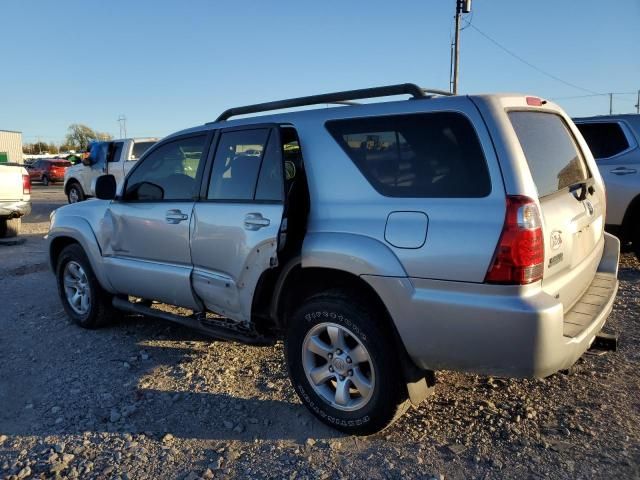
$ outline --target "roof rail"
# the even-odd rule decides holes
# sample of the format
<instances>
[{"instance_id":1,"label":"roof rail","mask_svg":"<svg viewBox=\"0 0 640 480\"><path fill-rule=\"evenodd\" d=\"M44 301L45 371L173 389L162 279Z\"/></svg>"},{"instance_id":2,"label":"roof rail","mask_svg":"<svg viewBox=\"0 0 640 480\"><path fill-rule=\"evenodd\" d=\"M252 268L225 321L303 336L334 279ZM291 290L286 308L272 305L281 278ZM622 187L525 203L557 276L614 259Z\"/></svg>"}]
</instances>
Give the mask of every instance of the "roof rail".
<instances>
[{"instance_id":1,"label":"roof rail","mask_svg":"<svg viewBox=\"0 0 640 480\"><path fill-rule=\"evenodd\" d=\"M422 98L427 97L426 93L441 95L451 95L450 93L442 90L430 89L424 89L412 83L399 84L322 94L275 101L251 105L236 107L225 110L213 123L224 121L234 116L296 107L323 104L344 104L351 105L355 104L354 100L389 96L406 94L410 95L414 98Z\"/></svg>"}]
</instances>

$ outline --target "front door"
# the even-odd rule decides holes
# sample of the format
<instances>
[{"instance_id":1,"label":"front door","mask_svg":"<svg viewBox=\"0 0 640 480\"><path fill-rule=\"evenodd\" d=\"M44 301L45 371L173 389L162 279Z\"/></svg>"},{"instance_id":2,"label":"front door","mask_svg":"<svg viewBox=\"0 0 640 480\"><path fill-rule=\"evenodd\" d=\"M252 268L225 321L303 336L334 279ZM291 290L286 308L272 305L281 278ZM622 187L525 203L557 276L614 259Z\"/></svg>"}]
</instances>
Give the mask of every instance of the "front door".
<instances>
[{"instance_id":1,"label":"front door","mask_svg":"<svg viewBox=\"0 0 640 480\"><path fill-rule=\"evenodd\" d=\"M283 213L283 181L282 152L278 127L270 125L257 126L222 130L217 137L217 147L206 187L202 193L203 199L195 204L192 224L191 249L194 267L193 276L193 287L196 293L210 310L242 322L250 322L253 295L258 281L264 271L277 265L278 236Z\"/></svg>"},{"instance_id":2,"label":"front door","mask_svg":"<svg viewBox=\"0 0 640 480\"><path fill-rule=\"evenodd\" d=\"M110 282L119 293L141 297L188 308L197 309L198 305L192 294L190 279L192 269L189 236L194 204L199 192L204 162L211 137L205 133L174 138L159 144L132 170L125 183L122 196L112 202L103 222L102 235L106 243L103 252Z\"/></svg>"}]
</instances>

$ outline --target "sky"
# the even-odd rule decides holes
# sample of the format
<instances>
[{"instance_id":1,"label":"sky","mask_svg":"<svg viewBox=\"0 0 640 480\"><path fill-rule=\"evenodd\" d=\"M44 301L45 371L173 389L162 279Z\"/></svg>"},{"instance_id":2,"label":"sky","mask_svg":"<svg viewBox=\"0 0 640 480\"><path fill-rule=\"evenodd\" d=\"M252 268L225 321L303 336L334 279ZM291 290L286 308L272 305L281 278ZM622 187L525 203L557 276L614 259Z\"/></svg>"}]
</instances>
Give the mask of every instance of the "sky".
<instances>
[{"instance_id":1,"label":"sky","mask_svg":"<svg viewBox=\"0 0 640 480\"><path fill-rule=\"evenodd\" d=\"M23 131L23 142L61 142L70 123L83 123L96 130L119 136L118 116L126 115L128 136L161 136L215 119L227 107L319 93L406 82L442 89L449 89L450 50L455 0L325 0L321 1L257 0L108 0L3 0L0 9L2 21L0 48L0 129ZM524 92L555 100L574 116L609 113L609 96L585 96L611 92L637 92L640 88L640 0L535 0L473 0L471 13L463 18L459 93ZM614 113L635 112L636 93L614 96ZM505 48L525 62L505 52Z\"/></svg>"}]
</instances>

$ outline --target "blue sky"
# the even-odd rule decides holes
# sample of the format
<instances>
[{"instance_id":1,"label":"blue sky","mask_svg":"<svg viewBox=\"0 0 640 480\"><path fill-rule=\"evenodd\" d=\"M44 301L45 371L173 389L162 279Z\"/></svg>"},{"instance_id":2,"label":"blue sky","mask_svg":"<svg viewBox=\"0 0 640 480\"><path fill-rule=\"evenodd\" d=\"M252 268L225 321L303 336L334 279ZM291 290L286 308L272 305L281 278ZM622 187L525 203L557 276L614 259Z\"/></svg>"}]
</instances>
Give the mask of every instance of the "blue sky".
<instances>
[{"instance_id":1,"label":"blue sky","mask_svg":"<svg viewBox=\"0 0 640 480\"><path fill-rule=\"evenodd\" d=\"M78 0L2 1L2 41L0 45L0 129L21 130L27 143L39 136L46 141L61 141L70 123L84 123L95 129L118 135L118 115L126 114L129 136L160 135L215 119L218 113L231 106L323 92L410 81L435 88L448 89L450 44L455 0L252 1ZM608 97L566 98L597 92L634 92L640 89L640 0L530 1L500 0L473 0L472 24L520 57L555 76L587 90L576 89L544 75L506 54L471 27L462 32L460 93L511 91L532 93L557 100L572 115L608 113ZM636 99L634 95L614 96L614 112L633 112Z\"/></svg>"}]
</instances>

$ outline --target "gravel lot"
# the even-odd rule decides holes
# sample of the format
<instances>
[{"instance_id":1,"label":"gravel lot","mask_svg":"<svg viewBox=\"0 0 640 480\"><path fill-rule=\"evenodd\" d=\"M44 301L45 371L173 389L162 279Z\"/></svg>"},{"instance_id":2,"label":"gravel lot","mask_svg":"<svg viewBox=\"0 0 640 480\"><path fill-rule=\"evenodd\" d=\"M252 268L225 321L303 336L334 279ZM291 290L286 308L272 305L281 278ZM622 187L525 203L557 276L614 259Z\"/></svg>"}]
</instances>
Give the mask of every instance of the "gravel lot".
<instances>
[{"instance_id":1,"label":"gravel lot","mask_svg":"<svg viewBox=\"0 0 640 480\"><path fill-rule=\"evenodd\" d=\"M607 328L622 333L619 352L585 355L569 374L558 374L544 380L504 380L439 371L436 395L384 433L366 438L346 437L323 426L299 403L287 379L281 347L253 347L212 340L159 320L130 317L100 331L83 331L69 323L58 300L54 278L47 266L44 240L50 210L65 202L61 187L34 187L34 213L23 222L26 244L0 247L0 329L0 478L47 478L56 476L74 478L439 478L640 478L640 265L629 253L622 256L620 294Z\"/></svg>"}]
</instances>

